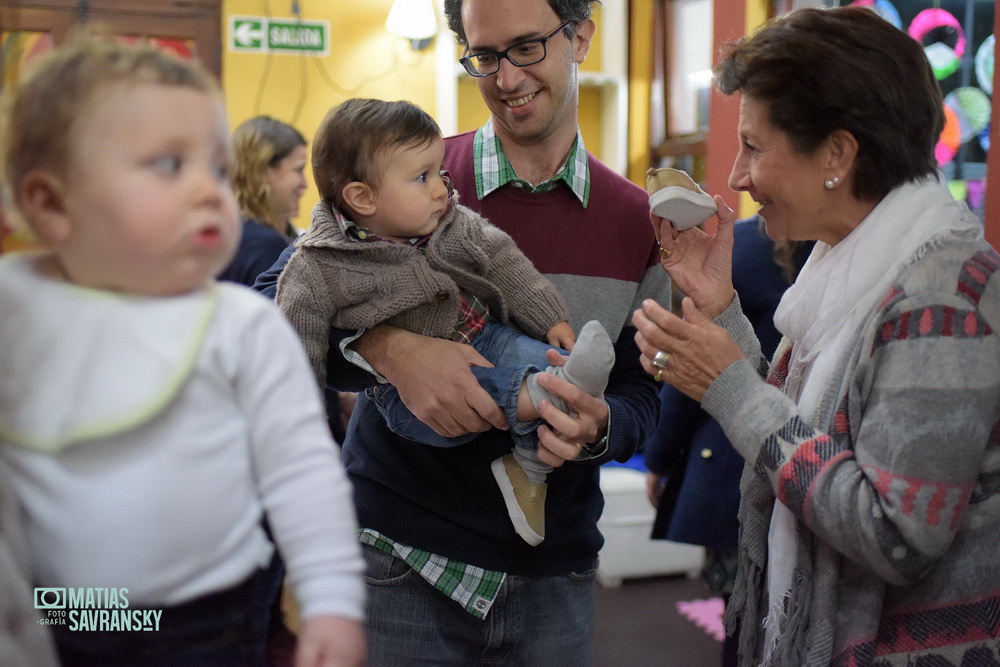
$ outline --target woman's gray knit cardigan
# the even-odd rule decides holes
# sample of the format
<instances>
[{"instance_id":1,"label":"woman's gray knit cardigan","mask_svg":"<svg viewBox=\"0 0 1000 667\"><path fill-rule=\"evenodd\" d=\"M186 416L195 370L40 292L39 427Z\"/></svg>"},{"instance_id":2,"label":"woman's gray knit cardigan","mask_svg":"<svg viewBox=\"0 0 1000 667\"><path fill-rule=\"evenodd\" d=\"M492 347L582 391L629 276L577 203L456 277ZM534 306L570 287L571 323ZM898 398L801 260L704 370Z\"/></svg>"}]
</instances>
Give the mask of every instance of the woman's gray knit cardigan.
<instances>
[{"instance_id":1,"label":"woman's gray knit cardigan","mask_svg":"<svg viewBox=\"0 0 1000 667\"><path fill-rule=\"evenodd\" d=\"M784 392L791 343L783 340L769 369L736 302L715 321L731 331L747 358L728 367L707 390L703 403L747 462L742 483L739 575L726 618L730 631L741 620L740 665L757 667L764 656L762 621L768 609L766 574L769 525L776 495L796 516L796 568L770 664L797 667L805 665L1000 665L1000 259L980 236L954 234L922 246L865 323L853 349L842 358L811 425Z\"/></svg>"}]
</instances>

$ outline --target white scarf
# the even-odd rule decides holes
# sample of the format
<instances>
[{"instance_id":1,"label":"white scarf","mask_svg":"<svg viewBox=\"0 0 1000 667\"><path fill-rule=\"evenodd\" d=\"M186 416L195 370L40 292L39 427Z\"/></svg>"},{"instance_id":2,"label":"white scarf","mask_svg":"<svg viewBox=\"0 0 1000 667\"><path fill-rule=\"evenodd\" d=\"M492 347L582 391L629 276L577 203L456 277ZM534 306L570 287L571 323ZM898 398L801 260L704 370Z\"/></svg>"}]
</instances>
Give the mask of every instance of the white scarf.
<instances>
[{"instance_id":1,"label":"white scarf","mask_svg":"<svg viewBox=\"0 0 1000 667\"><path fill-rule=\"evenodd\" d=\"M835 246L818 241L794 284L786 291L775 313L774 322L780 332L794 342L789 368L786 394L796 402L802 418L813 425L824 423L824 415L817 414L823 393L827 389L837 363L854 343L865 320L918 250L935 236L981 228L981 223L965 204L955 201L941 178L930 176L898 187L889 193L852 232ZM794 515L780 502L776 502L769 534L768 582L769 606L765 647L771 647L777 635L782 600L790 589L796 554Z\"/></svg>"}]
</instances>

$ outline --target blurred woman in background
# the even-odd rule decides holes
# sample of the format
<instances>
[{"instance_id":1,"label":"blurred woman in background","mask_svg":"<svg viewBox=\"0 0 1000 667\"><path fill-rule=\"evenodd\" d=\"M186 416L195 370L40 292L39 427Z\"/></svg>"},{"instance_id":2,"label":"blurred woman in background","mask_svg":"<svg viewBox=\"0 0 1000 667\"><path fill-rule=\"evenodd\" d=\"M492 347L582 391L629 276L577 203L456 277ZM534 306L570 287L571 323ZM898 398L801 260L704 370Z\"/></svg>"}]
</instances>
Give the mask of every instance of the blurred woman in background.
<instances>
[{"instance_id":1,"label":"blurred woman in background","mask_svg":"<svg viewBox=\"0 0 1000 667\"><path fill-rule=\"evenodd\" d=\"M290 221L298 215L300 200L306 189L304 170L307 161L306 140L300 132L290 125L266 116L257 116L246 121L237 127L232 136L234 158L232 178L234 189L243 219L242 236L239 248L231 264L219 275L219 279L236 282L252 286L257 276L268 269L299 232Z\"/></svg>"}]
</instances>

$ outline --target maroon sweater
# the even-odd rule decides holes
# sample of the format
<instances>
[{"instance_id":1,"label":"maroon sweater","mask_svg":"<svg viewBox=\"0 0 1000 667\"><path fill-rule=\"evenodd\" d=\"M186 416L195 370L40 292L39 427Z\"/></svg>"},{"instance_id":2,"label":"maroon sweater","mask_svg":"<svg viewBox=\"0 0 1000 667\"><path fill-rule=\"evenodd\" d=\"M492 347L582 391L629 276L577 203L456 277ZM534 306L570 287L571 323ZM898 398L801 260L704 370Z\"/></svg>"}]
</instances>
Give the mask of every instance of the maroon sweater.
<instances>
[{"instance_id":1,"label":"maroon sweater","mask_svg":"<svg viewBox=\"0 0 1000 667\"><path fill-rule=\"evenodd\" d=\"M489 194L481 201L477 200L473 159L474 131L447 138L445 163L464 204L479 213L509 234L538 270L555 283L569 303L575 332L589 319L601 319L613 340L629 321L633 310L638 307L637 296L667 299L669 291L668 279L658 267L659 256L648 214L647 192L617 174L588 154L591 182L588 204L585 209L569 187L561 186L546 193L530 193L509 184ZM657 284L639 287L651 267L657 272L646 279Z\"/></svg>"}]
</instances>

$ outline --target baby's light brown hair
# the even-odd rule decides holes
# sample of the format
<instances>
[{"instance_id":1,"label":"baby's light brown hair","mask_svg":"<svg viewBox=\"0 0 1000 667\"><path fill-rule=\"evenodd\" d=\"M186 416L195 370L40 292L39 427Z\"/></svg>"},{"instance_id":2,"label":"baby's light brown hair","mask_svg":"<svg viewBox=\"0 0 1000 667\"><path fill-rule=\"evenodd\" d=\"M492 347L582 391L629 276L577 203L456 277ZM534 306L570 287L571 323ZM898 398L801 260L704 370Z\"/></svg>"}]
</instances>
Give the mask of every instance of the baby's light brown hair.
<instances>
[{"instance_id":1,"label":"baby's light brown hair","mask_svg":"<svg viewBox=\"0 0 1000 667\"><path fill-rule=\"evenodd\" d=\"M66 43L32 61L20 79L5 91L0 114L0 173L12 201L16 205L21 182L31 170L44 169L62 176L69 161L75 121L96 97L106 93L109 85L155 84L182 87L218 94L220 89L212 75L195 63L178 58L147 44L128 45L90 28L77 34Z\"/></svg>"},{"instance_id":2,"label":"baby's light brown hair","mask_svg":"<svg viewBox=\"0 0 1000 667\"><path fill-rule=\"evenodd\" d=\"M441 136L440 128L429 114L410 102L355 98L346 101L331 110L321 123L313 141L312 162L315 183L323 202L344 211L343 189L349 182L358 181L377 191L380 177L386 165L378 163L379 151L395 147L428 144Z\"/></svg>"}]
</instances>

